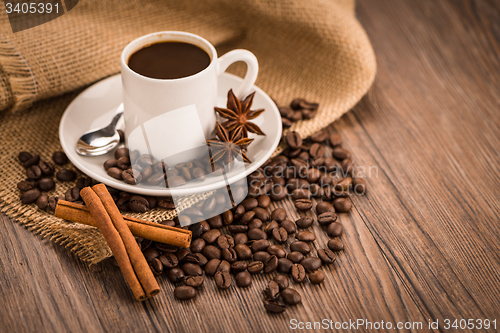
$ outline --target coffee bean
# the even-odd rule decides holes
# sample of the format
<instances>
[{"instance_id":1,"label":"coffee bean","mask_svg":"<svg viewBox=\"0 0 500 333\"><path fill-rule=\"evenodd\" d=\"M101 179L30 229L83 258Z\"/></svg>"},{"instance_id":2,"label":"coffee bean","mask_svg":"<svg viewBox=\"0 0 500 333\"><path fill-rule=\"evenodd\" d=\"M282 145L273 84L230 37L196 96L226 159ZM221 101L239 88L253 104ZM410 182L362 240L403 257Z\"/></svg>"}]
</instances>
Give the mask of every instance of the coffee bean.
<instances>
[{"instance_id":1,"label":"coffee bean","mask_svg":"<svg viewBox=\"0 0 500 333\"><path fill-rule=\"evenodd\" d=\"M249 211L257 207L258 205L258 200L254 198L248 198L244 200L240 203L240 204L244 207L246 211Z\"/></svg>"},{"instance_id":2,"label":"coffee bean","mask_svg":"<svg viewBox=\"0 0 500 333\"><path fill-rule=\"evenodd\" d=\"M212 244L216 242L219 236L221 236L221 231L218 229L212 229L202 234L201 238L205 240L207 244Z\"/></svg>"},{"instance_id":3,"label":"coffee bean","mask_svg":"<svg viewBox=\"0 0 500 333\"><path fill-rule=\"evenodd\" d=\"M201 267L206 267L204 266L208 263L208 259L201 253L195 253L191 255L195 257L196 257L198 265Z\"/></svg>"},{"instance_id":4,"label":"coffee bean","mask_svg":"<svg viewBox=\"0 0 500 333\"><path fill-rule=\"evenodd\" d=\"M38 164L40 160L40 155L35 155L23 163L23 167L27 169L33 166L38 165Z\"/></svg>"},{"instance_id":5,"label":"coffee bean","mask_svg":"<svg viewBox=\"0 0 500 333\"><path fill-rule=\"evenodd\" d=\"M275 313L281 313L285 311L286 310L286 306L273 301L267 300L263 300L263 303L265 308L268 312Z\"/></svg>"},{"instance_id":6,"label":"coffee bean","mask_svg":"<svg viewBox=\"0 0 500 333\"><path fill-rule=\"evenodd\" d=\"M255 261L260 261L264 262L266 260L272 255L265 251L258 251L253 254L252 259Z\"/></svg>"},{"instance_id":7,"label":"coffee bean","mask_svg":"<svg viewBox=\"0 0 500 333\"><path fill-rule=\"evenodd\" d=\"M26 180L22 181L21 180L18 184L17 182L17 187L19 190L24 192L27 191L34 189L36 186L36 182L33 180ZM51 179L49 178L44 178L41 180L46 179ZM39 183L40 185L40 182ZM43 192L43 189L42 190Z\"/></svg>"},{"instance_id":8,"label":"coffee bean","mask_svg":"<svg viewBox=\"0 0 500 333\"><path fill-rule=\"evenodd\" d=\"M352 185L353 189L356 194L364 194L366 193L366 189L367 183L366 185L366 180L362 178L353 178L352 181Z\"/></svg>"},{"instance_id":9,"label":"coffee bean","mask_svg":"<svg viewBox=\"0 0 500 333\"><path fill-rule=\"evenodd\" d=\"M194 288L198 288L202 286L204 282L204 277L202 276L185 276L183 280L183 283L187 286L193 287Z\"/></svg>"},{"instance_id":10,"label":"coffee bean","mask_svg":"<svg viewBox=\"0 0 500 333\"><path fill-rule=\"evenodd\" d=\"M309 155L310 153L311 158L322 157L326 156L325 155L325 148L322 144L318 143L313 143L315 144L312 144L309 150Z\"/></svg>"},{"instance_id":11,"label":"coffee bean","mask_svg":"<svg viewBox=\"0 0 500 333\"><path fill-rule=\"evenodd\" d=\"M194 298L196 295L196 289L191 286L187 285L183 285L181 286L177 286L174 290L174 297L180 300L188 300ZM170 271L169 274L170 276Z\"/></svg>"},{"instance_id":12,"label":"coffee bean","mask_svg":"<svg viewBox=\"0 0 500 333\"><path fill-rule=\"evenodd\" d=\"M292 159L291 162L292 165L296 170L298 177L302 178L306 178L307 176L308 171L309 167L307 162L306 161L299 158L294 158L296 159ZM309 157L307 156L303 157L307 159ZM288 184L290 183L290 179L287 183Z\"/></svg>"},{"instance_id":13,"label":"coffee bean","mask_svg":"<svg viewBox=\"0 0 500 333\"><path fill-rule=\"evenodd\" d=\"M314 241L316 238L315 234L313 232L307 231L302 231L298 233L295 236L298 240L308 242Z\"/></svg>"},{"instance_id":14,"label":"coffee bean","mask_svg":"<svg viewBox=\"0 0 500 333\"><path fill-rule=\"evenodd\" d=\"M238 260L245 260L250 259L252 255L252 251L247 245L243 244L236 244L234 248L238 256Z\"/></svg>"},{"instance_id":15,"label":"coffee bean","mask_svg":"<svg viewBox=\"0 0 500 333\"><path fill-rule=\"evenodd\" d=\"M303 142L301 137L300 134L294 131L289 131L286 135L286 141L288 145L291 149L295 149L299 148L302 144L302 142Z\"/></svg>"},{"instance_id":16,"label":"coffee bean","mask_svg":"<svg viewBox=\"0 0 500 333\"><path fill-rule=\"evenodd\" d=\"M228 210L222 214L223 224L226 225L230 225L232 224L234 219L232 211Z\"/></svg>"},{"instance_id":17,"label":"coffee bean","mask_svg":"<svg viewBox=\"0 0 500 333\"><path fill-rule=\"evenodd\" d=\"M204 273L203 272L200 266L196 264L190 262L186 262L188 263L183 264L181 268L187 276L200 276ZM226 263L229 265L227 262Z\"/></svg>"},{"instance_id":18,"label":"coffee bean","mask_svg":"<svg viewBox=\"0 0 500 333\"><path fill-rule=\"evenodd\" d=\"M340 170L340 166L339 164L334 158L330 157L326 157L324 160L324 166L328 172L333 173L331 172L336 172Z\"/></svg>"},{"instance_id":19,"label":"coffee bean","mask_svg":"<svg viewBox=\"0 0 500 333\"><path fill-rule=\"evenodd\" d=\"M278 257L279 258L284 258L286 255L286 251L279 245L271 245L267 248L267 252L271 255L274 255Z\"/></svg>"},{"instance_id":20,"label":"coffee bean","mask_svg":"<svg viewBox=\"0 0 500 333\"><path fill-rule=\"evenodd\" d=\"M256 208L252 210L255 212L255 216L254 217L264 222L268 221L270 219L270 215L268 211L266 209L259 207Z\"/></svg>"},{"instance_id":21,"label":"coffee bean","mask_svg":"<svg viewBox=\"0 0 500 333\"><path fill-rule=\"evenodd\" d=\"M293 192L296 189L308 189L310 184L309 183L306 179L292 178L287 181L286 186L288 189L288 190Z\"/></svg>"},{"instance_id":22,"label":"coffee bean","mask_svg":"<svg viewBox=\"0 0 500 333\"><path fill-rule=\"evenodd\" d=\"M229 224L228 229L231 233L237 234L235 233L240 233L247 232L249 228L247 225L230 225Z\"/></svg>"},{"instance_id":23,"label":"coffee bean","mask_svg":"<svg viewBox=\"0 0 500 333\"><path fill-rule=\"evenodd\" d=\"M347 158L351 159L351 154L348 150L338 147L337 147L332 150L332 155L335 159L339 160L343 160Z\"/></svg>"},{"instance_id":24,"label":"coffee bean","mask_svg":"<svg viewBox=\"0 0 500 333\"><path fill-rule=\"evenodd\" d=\"M247 234L250 241L251 240L256 240L267 239L267 235L263 230L255 228L253 228L249 230Z\"/></svg>"},{"instance_id":25,"label":"coffee bean","mask_svg":"<svg viewBox=\"0 0 500 333\"><path fill-rule=\"evenodd\" d=\"M132 185L136 185L142 181L142 176L140 172L136 170L132 169L128 169L128 170L123 171L121 175L122 179L127 183Z\"/></svg>"},{"instance_id":26,"label":"coffee bean","mask_svg":"<svg viewBox=\"0 0 500 333\"><path fill-rule=\"evenodd\" d=\"M215 279L216 284L219 289L227 289L231 286L232 282L232 279L230 274L226 271L217 271L214 277Z\"/></svg>"},{"instance_id":27,"label":"coffee bean","mask_svg":"<svg viewBox=\"0 0 500 333\"><path fill-rule=\"evenodd\" d=\"M147 262L150 263L154 258L158 258L160 255L159 251L154 248L149 248L143 252L143 254Z\"/></svg>"},{"instance_id":28,"label":"coffee bean","mask_svg":"<svg viewBox=\"0 0 500 333\"><path fill-rule=\"evenodd\" d=\"M315 110L319 107L319 103L309 102L304 99L300 98L295 98L291 103L291 108L295 110Z\"/></svg>"},{"instance_id":29,"label":"coffee bean","mask_svg":"<svg viewBox=\"0 0 500 333\"><path fill-rule=\"evenodd\" d=\"M212 229L219 229L223 227L224 226L224 222L223 221L222 216L218 215L212 217L207 220L208 223Z\"/></svg>"},{"instance_id":30,"label":"coffee bean","mask_svg":"<svg viewBox=\"0 0 500 333\"><path fill-rule=\"evenodd\" d=\"M293 251L287 254L287 259L294 263L299 263L304 259L304 255L300 252L296 251Z\"/></svg>"},{"instance_id":31,"label":"coffee bean","mask_svg":"<svg viewBox=\"0 0 500 333\"><path fill-rule=\"evenodd\" d=\"M220 249L226 249L234 247L234 239L232 236L228 235L220 235L217 239L217 245L218 245Z\"/></svg>"},{"instance_id":32,"label":"coffee bean","mask_svg":"<svg viewBox=\"0 0 500 333\"><path fill-rule=\"evenodd\" d=\"M191 254L189 250L190 249L184 248L180 249L176 252L177 259L178 257L179 262L185 262L185 259Z\"/></svg>"},{"instance_id":33,"label":"coffee bean","mask_svg":"<svg viewBox=\"0 0 500 333\"><path fill-rule=\"evenodd\" d=\"M169 177L167 180L168 186L170 187L174 187L181 186L186 184L186 180L184 177L180 176L175 176L173 177Z\"/></svg>"},{"instance_id":34,"label":"coffee bean","mask_svg":"<svg viewBox=\"0 0 500 333\"><path fill-rule=\"evenodd\" d=\"M238 233L233 236L233 237L235 241L235 246L239 244L246 244L248 242L248 238L246 234L244 233Z\"/></svg>"},{"instance_id":35,"label":"coffee bean","mask_svg":"<svg viewBox=\"0 0 500 333\"><path fill-rule=\"evenodd\" d=\"M336 259L335 254L329 249L319 249L317 252L318 256L322 261L325 264L332 264Z\"/></svg>"},{"instance_id":36,"label":"coffee bean","mask_svg":"<svg viewBox=\"0 0 500 333\"><path fill-rule=\"evenodd\" d=\"M303 282L306 276L306 272L304 267L300 264L296 264L298 263L292 265L291 272L292 278L295 282L299 283Z\"/></svg>"},{"instance_id":37,"label":"coffee bean","mask_svg":"<svg viewBox=\"0 0 500 333\"><path fill-rule=\"evenodd\" d=\"M155 275L159 275L162 274L163 270L163 264L157 257L150 262L150 267L152 271Z\"/></svg>"},{"instance_id":38,"label":"coffee bean","mask_svg":"<svg viewBox=\"0 0 500 333\"><path fill-rule=\"evenodd\" d=\"M265 291L267 294L267 298L271 300L276 300L279 298L280 294L280 289L278 283L273 280L270 280Z\"/></svg>"},{"instance_id":39,"label":"coffee bean","mask_svg":"<svg viewBox=\"0 0 500 333\"><path fill-rule=\"evenodd\" d=\"M342 242L338 239L332 239L328 241L327 245L330 250L335 251L342 251L344 248L344 246Z\"/></svg>"},{"instance_id":40,"label":"coffee bean","mask_svg":"<svg viewBox=\"0 0 500 333\"><path fill-rule=\"evenodd\" d=\"M272 232L275 228L279 228L279 223L274 220L269 223L269 224L264 227L264 232L268 233L267 234L272 236Z\"/></svg>"},{"instance_id":41,"label":"coffee bean","mask_svg":"<svg viewBox=\"0 0 500 333\"><path fill-rule=\"evenodd\" d=\"M296 241L290 244L290 251L296 251L300 252L305 255L309 253L311 249L310 248L308 244L302 241Z\"/></svg>"},{"instance_id":42,"label":"coffee bean","mask_svg":"<svg viewBox=\"0 0 500 333\"><path fill-rule=\"evenodd\" d=\"M244 271L246 270L248 266L247 262L243 261L237 261L231 264L231 271L235 272L239 272Z\"/></svg>"},{"instance_id":43,"label":"coffee bean","mask_svg":"<svg viewBox=\"0 0 500 333\"><path fill-rule=\"evenodd\" d=\"M292 192L291 196L293 200L304 199L310 199L312 195L311 196L311 192L307 189L296 189Z\"/></svg>"},{"instance_id":44,"label":"coffee bean","mask_svg":"<svg viewBox=\"0 0 500 333\"><path fill-rule=\"evenodd\" d=\"M141 196L132 196L130 199L129 203L129 207L131 211L136 212L143 213L148 211L149 209L149 201L145 198Z\"/></svg>"},{"instance_id":45,"label":"coffee bean","mask_svg":"<svg viewBox=\"0 0 500 333\"><path fill-rule=\"evenodd\" d=\"M254 261L249 264L248 265L248 271L252 274L257 274L261 272L264 268L264 263L260 261Z\"/></svg>"},{"instance_id":46,"label":"coffee bean","mask_svg":"<svg viewBox=\"0 0 500 333\"><path fill-rule=\"evenodd\" d=\"M48 205L49 198L48 197L46 194L41 194L36 201L36 205L42 210L45 210Z\"/></svg>"},{"instance_id":47,"label":"coffee bean","mask_svg":"<svg viewBox=\"0 0 500 333\"><path fill-rule=\"evenodd\" d=\"M314 257L306 257L308 258L304 258L300 263L307 271L311 272L315 271L320 267L321 267L322 262L320 258Z\"/></svg>"},{"instance_id":48,"label":"coffee bean","mask_svg":"<svg viewBox=\"0 0 500 333\"><path fill-rule=\"evenodd\" d=\"M288 234L289 235L293 234L297 231L297 227L296 227L295 223L289 220L283 220L280 224L281 227L285 229Z\"/></svg>"},{"instance_id":49,"label":"coffee bean","mask_svg":"<svg viewBox=\"0 0 500 333\"><path fill-rule=\"evenodd\" d=\"M128 169L131 165L130 160L128 156L123 156L118 159L117 160L117 167L123 170L124 170Z\"/></svg>"},{"instance_id":50,"label":"coffee bean","mask_svg":"<svg viewBox=\"0 0 500 333\"><path fill-rule=\"evenodd\" d=\"M252 278L251 274L247 271L240 271L235 277L236 285L241 288L244 288L250 286L252 282Z\"/></svg>"},{"instance_id":51,"label":"coffee bean","mask_svg":"<svg viewBox=\"0 0 500 333\"><path fill-rule=\"evenodd\" d=\"M321 214L317 217L317 220L320 225L326 226L333 222L337 221L337 217L336 213L330 212L326 212Z\"/></svg>"},{"instance_id":52,"label":"coffee bean","mask_svg":"<svg viewBox=\"0 0 500 333\"><path fill-rule=\"evenodd\" d=\"M129 157L129 149L125 147L121 147L116 150L114 156L115 154L115 159L117 159L117 160L122 157Z\"/></svg>"},{"instance_id":53,"label":"coffee bean","mask_svg":"<svg viewBox=\"0 0 500 333\"><path fill-rule=\"evenodd\" d=\"M222 258L230 263L234 263L238 258L236 251L235 252L234 248L227 248L229 249L224 249L221 251L222 257Z\"/></svg>"},{"instance_id":54,"label":"coffee bean","mask_svg":"<svg viewBox=\"0 0 500 333\"><path fill-rule=\"evenodd\" d=\"M335 133L331 133L329 137L329 142L331 147L335 147L340 145L342 144L342 140L339 134Z\"/></svg>"},{"instance_id":55,"label":"coffee bean","mask_svg":"<svg viewBox=\"0 0 500 333\"><path fill-rule=\"evenodd\" d=\"M93 181L92 178L83 176L77 179L75 186L81 189L85 188L86 187L92 186Z\"/></svg>"},{"instance_id":56,"label":"coffee bean","mask_svg":"<svg viewBox=\"0 0 500 333\"><path fill-rule=\"evenodd\" d=\"M342 161L341 165L343 176L346 177L349 175L352 175L354 172L354 166L353 161L349 158L347 158Z\"/></svg>"},{"instance_id":57,"label":"coffee bean","mask_svg":"<svg viewBox=\"0 0 500 333\"><path fill-rule=\"evenodd\" d=\"M154 247L159 251L163 253L172 253L174 254L181 249L179 247L167 244L161 243L155 243L155 245Z\"/></svg>"},{"instance_id":58,"label":"coffee bean","mask_svg":"<svg viewBox=\"0 0 500 333\"><path fill-rule=\"evenodd\" d=\"M273 237L275 241L279 243L283 243L287 241L288 238L288 234L284 227L280 227L278 228L274 228L272 232Z\"/></svg>"},{"instance_id":59,"label":"coffee bean","mask_svg":"<svg viewBox=\"0 0 500 333\"><path fill-rule=\"evenodd\" d=\"M54 211L55 211L55 209L57 205L58 198L54 197L49 197L48 204L48 206L49 210Z\"/></svg>"},{"instance_id":60,"label":"coffee bean","mask_svg":"<svg viewBox=\"0 0 500 333\"><path fill-rule=\"evenodd\" d=\"M33 157L31 153L24 151L23 151L19 153L18 158L21 163L24 163Z\"/></svg>"},{"instance_id":61,"label":"coffee bean","mask_svg":"<svg viewBox=\"0 0 500 333\"><path fill-rule=\"evenodd\" d=\"M166 209L174 209L176 208L175 204L172 199L173 198L167 197L161 197L163 198L158 198L157 204L159 208Z\"/></svg>"},{"instance_id":62,"label":"coffee bean","mask_svg":"<svg viewBox=\"0 0 500 333\"><path fill-rule=\"evenodd\" d=\"M258 206L264 208L268 208L271 202L271 200L269 196L267 195L262 195L257 198L258 202Z\"/></svg>"},{"instance_id":63,"label":"coffee bean","mask_svg":"<svg viewBox=\"0 0 500 333\"><path fill-rule=\"evenodd\" d=\"M240 221L241 224L247 224L254 218L256 214L255 211L248 211L244 213L241 218Z\"/></svg>"},{"instance_id":64,"label":"coffee bean","mask_svg":"<svg viewBox=\"0 0 500 333\"><path fill-rule=\"evenodd\" d=\"M270 198L274 201L279 201L287 197L288 193L288 192L286 188L287 187L277 184L271 189L270 196Z\"/></svg>"},{"instance_id":65,"label":"coffee bean","mask_svg":"<svg viewBox=\"0 0 500 333\"><path fill-rule=\"evenodd\" d=\"M171 269L177 266L178 264L178 260L176 256L174 254L170 253L164 253L157 258L162 262L164 269Z\"/></svg>"},{"instance_id":66,"label":"coffee bean","mask_svg":"<svg viewBox=\"0 0 500 333\"><path fill-rule=\"evenodd\" d=\"M351 185L352 181L351 177L346 177L340 181L336 183L335 182L334 188L336 192L347 192L349 188Z\"/></svg>"},{"instance_id":67,"label":"coffee bean","mask_svg":"<svg viewBox=\"0 0 500 333\"><path fill-rule=\"evenodd\" d=\"M52 164L48 162L42 161L41 160L38 164L38 166L41 170L43 175L46 176L52 176L54 172L54 168Z\"/></svg>"},{"instance_id":68,"label":"coffee bean","mask_svg":"<svg viewBox=\"0 0 500 333\"><path fill-rule=\"evenodd\" d=\"M117 167L118 163L119 162L115 159L107 159L103 164L104 169L107 170L113 167Z\"/></svg>"},{"instance_id":69,"label":"coffee bean","mask_svg":"<svg viewBox=\"0 0 500 333\"><path fill-rule=\"evenodd\" d=\"M57 172L56 177L59 181L66 182L72 181L76 179L76 174L73 170L67 169L61 169L61 170ZM120 172L121 174L121 169Z\"/></svg>"},{"instance_id":70,"label":"coffee bean","mask_svg":"<svg viewBox=\"0 0 500 333\"><path fill-rule=\"evenodd\" d=\"M268 248L270 244L268 240L266 239L259 239L261 240L256 240L251 246L252 253L253 252L264 251Z\"/></svg>"},{"instance_id":71,"label":"coffee bean","mask_svg":"<svg viewBox=\"0 0 500 333\"><path fill-rule=\"evenodd\" d=\"M70 202L74 202L80 200L80 189L77 187L72 187L67 190L65 194L65 200Z\"/></svg>"},{"instance_id":72,"label":"coffee bean","mask_svg":"<svg viewBox=\"0 0 500 333\"><path fill-rule=\"evenodd\" d=\"M284 290L284 289L288 288L289 284L289 280L288 279L285 275L279 274L275 276L273 280L278 284L280 290Z\"/></svg>"},{"instance_id":73,"label":"coffee bean","mask_svg":"<svg viewBox=\"0 0 500 333\"><path fill-rule=\"evenodd\" d=\"M325 141L327 138L327 134L323 131L321 130L317 132L310 136L310 138L313 142L317 142L319 143Z\"/></svg>"},{"instance_id":74,"label":"coffee bean","mask_svg":"<svg viewBox=\"0 0 500 333\"><path fill-rule=\"evenodd\" d=\"M334 237L339 237L343 232L343 228L342 224L338 223L339 222L335 222L328 225L327 232L328 235L333 238Z\"/></svg>"},{"instance_id":75,"label":"coffee bean","mask_svg":"<svg viewBox=\"0 0 500 333\"><path fill-rule=\"evenodd\" d=\"M303 229L311 226L313 222L313 219L309 217L304 217L302 218L301 218L295 222L298 227Z\"/></svg>"},{"instance_id":76,"label":"coffee bean","mask_svg":"<svg viewBox=\"0 0 500 333\"><path fill-rule=\"evenodd\" d=\"M254 218L248 224L248 228L251 229L261 229L263 224L263 223L260 219Z\"/></svg>"},{"instance_id":77,"label":"coffee bean","mask_svg":"<svg viewBox=\"0 0 500 333\"><path fill-rule=\"evenodd\" d=\"M299 200L295 200L294 204L296 208L297 209L301 211L306 211L311 209L313 204L311 200L307 199L297 199Z\"/></svg>"},{"instance_id":78,"label":"coffee bean","mask_svg":"<svg viewBox=\"0 0 500 333\"><path fill-rule=\"evenodd\" d=\"M324 201L320 201L316 206L316 211L317 215L319 215L326 212L335 212L335 210L333 206L329 203Z\"/></svg>"},{"instance_id":79,"label":"coffee bean","mask_svg":"<svg viewBox=\"0 0 500 333\"><path fill-rule=\"evenodd\" d=\"M293 265L293 262L286 258L279 258L278 263L278 271L282 273L288 273L290 272Z\"/></svg>"},{"instance_id":80,"label":"coffee bean","mask_svg":"<svg viewBox=\"0 0 500 333\"><path fill-rule=\"evenodd\" d=\"M290 288L286 288L280 292L281 295L285 303L291 305L296 305L300 303L301 303L301 295L295 290Z\"/></svg>"},{"instance_id":81,"label":"coffee bean","mask_svg":"<svg viewBox=\"0 0 500 333\"><path fill-rule=\"evenodd\" d=\"M207 245L202 251L203 255L209 260L212 259L220 259L221 257L221 250L216 247L212 245Z\"/></svg>"},{"instance_id":82,"label":"coffee bean","mask_svg":"<svg viewBox=\"0 0 500 333\"><path fill-rule=\"evenodd\" d=\"M272 255L264 261L264 273L270 273L274 271L278 268L278 257L274 255Z\"/></svg>"},{"instance_id":83,"label":"coffee bean","mask_svg":"<svg viewBox=\"0 0 500 333\"><path fill-rule=\"evenodd\" d=\"M26 170L26 174L27 178L35 180L39 179L43 175L42 171L38 165L33 165L27 169Z\"/></svg>"},{"instance_id":84,"label":"coffee bean","mask_svg":"<svg viewBox=\"0 0 500 333\"><path fill-rule=\"evenodd\" d=\"M350 212L352 208L352 204L350 200L346 198L338 198L333 201L333 205L335 208L337 212L344 213Z\"/></svg>"},{"instance_id":85,"label":"coffee bean","mask_svg":"<svg viewBox=\"0 0 500 333\"><path fill-rule=\"evenodd\" d=\"M212 259L210 260L209 260L205 267L205 274L207 274L209 276L214 276L215 274L218 270L219 265L221 264L221 260L217 259Z\"/></svg>"},{"instance_id":86,"label":"coffee bean","mask_svg":"<svg viewBox=\"0 0 500 333\"><path fill-rule=\"evenodd\" d=\"M278 208L274 210L271 215L271 219L277 221L275 222L280 222L284 220L287 216L286 211L282 208Z\"/></svg>"},{"instance_id":87,"label":"coffee bean","mask_svg":"<svg viewBox=\"0 0 500 333\"><path fill-rule=\"evenodd\" d=\"M323 272L319 271L315 271L309 274L309 278L310 282L314 284L318 284L322 283L325 279L325 276Z\"/></svg>"}]
</instances>

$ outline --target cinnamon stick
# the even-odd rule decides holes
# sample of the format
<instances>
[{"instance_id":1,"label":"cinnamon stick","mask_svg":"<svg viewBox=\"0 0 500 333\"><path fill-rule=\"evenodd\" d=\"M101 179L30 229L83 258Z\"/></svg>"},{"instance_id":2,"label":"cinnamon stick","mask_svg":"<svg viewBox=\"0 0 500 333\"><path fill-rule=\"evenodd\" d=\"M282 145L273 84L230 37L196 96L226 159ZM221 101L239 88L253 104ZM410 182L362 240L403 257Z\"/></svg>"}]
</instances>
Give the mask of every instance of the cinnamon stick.
<instances>
[{"instance_id":1,"label":"cinnamon stick","mask_svg":"<svg viewBox=\"0 0 500 333\"><path fill-rule=\"evenodd\" d=\"M159 293L160 289L156 280L139 246L123 218L111 195L108 191L105 185L101 183L92 187L92 189L97 195L104 206L114 226L118 232L124 244L135 272L145 292L147 297L151 297Z\"/></svg>"},{"instance_id":2,"label":"cinnamon stick","mask_svg":"<svg viewBox=\"0 0 500 333\"><path fill-rule=\"evenodd\" d=\"M144 239L148 239L157 242L186 248L190 246L192 235L191 231L179 228L171 227L127 216L123 216L124 219L133 235ZM59 200L55 210L55 216L65 219L70 221L98 227L94 219L86 206L63 200Z\"/></svg>"},{"instance_id":3,"label":"cinnamon stick","mask_svg":"<svg viewBox=\"0 0 500 333\"><path fill-rule=\"evenodd\" d=\"M88 207L97 225L101 231L117 262L123 275L129 286L136 300L141 301L146 300L147 296L135 272L124 244L110 217L101 201L95 192L89 187L87 187L81 190L80 194Z\"/></svg>"}]
</instances>

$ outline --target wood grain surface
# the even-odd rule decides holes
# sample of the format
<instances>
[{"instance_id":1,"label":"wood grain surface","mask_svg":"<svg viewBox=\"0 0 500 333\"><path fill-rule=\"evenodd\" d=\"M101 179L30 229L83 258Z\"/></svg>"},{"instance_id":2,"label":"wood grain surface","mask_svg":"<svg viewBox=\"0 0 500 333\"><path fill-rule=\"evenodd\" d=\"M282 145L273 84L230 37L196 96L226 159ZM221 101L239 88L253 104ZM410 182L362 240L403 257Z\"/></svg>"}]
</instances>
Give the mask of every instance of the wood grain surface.
<instances>
[{"instance_id":1,"label":"wood grain surface","mask_svg":"<svg viewBox=\"0 0 500 333\"><path fill-rule=\"evenodd\" d=\"M269 315L263 308L260 294L269 277L257 278L250 288L240 289L234 286L225 291L218 291L212 279L208 279L195 300L180 302L173 298L173 285L163 276L158 279L163 292L152 300L140 303L134 301L118 269L111 260L89 267L72 256L65 249L35 235L4 216L0 216L0 298L3 308L0 312L0 332L292 332L290 321L296 319L303 322L327 319L339 322L362 319L374 322L423 322L423 329L403 329L399 331L428 332L427 320L440 321L439 331L446 332L443 325L445 319L496 319L500 327L500 104L500 3L496 1L454 1L358 0L357 15L370 37L377 57L378 71L374 85L368 94L357 106L328 129L340 133L356 164L370 171L368 195L353 197L354 207L352 213L340 215L346 233L341 237L346 246L334 266L322 268L326 276L324 284L316 286L307 283L293 286L302 294L303 304L280 315ZM317 226L318 246L325 247L327 236ZM289 202L281 202L292 218L298 216ZM357 331L347 328L338 331Z\"/></svg>"}]
</instances>

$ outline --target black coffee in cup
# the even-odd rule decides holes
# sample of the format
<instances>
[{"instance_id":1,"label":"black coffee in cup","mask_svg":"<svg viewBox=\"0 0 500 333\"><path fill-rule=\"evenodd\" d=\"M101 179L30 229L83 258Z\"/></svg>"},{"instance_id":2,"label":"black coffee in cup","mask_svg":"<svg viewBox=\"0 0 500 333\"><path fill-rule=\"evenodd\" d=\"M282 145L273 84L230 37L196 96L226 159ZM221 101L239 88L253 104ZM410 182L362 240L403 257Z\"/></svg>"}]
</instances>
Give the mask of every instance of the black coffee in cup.
<instances>
[{"instance_id":1,"label":"black coffee in cup","mask_svg":"<svg viewBox=\"0 0 500 333\"><path fill-rule=\"evenodd\" d=\"M155 79L176 79L190 76L202 71L209 66L211 60L209 55L203 50L197 46L192 44L181 42L162 42L147 46L137 51L131 55L128 61L128 67L138 74Z\"/></svg>"}]
</instances>

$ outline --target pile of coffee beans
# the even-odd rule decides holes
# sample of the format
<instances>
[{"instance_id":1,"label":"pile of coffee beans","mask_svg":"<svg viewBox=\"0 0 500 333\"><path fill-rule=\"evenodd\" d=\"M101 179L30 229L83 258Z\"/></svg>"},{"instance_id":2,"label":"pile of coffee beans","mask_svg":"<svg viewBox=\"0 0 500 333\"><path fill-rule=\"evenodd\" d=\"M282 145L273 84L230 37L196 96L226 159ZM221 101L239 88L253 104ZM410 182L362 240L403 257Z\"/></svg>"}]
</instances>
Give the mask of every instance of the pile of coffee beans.
<instances>
[{"instance_id":1,"label":"pile of coffee beans","mask_svg":"<svg viewBox=\"0 0 500 333\"><path fill-rule=\"evenodd\" d=\"M282 124L284 128L289 128L293 123L303 119L309 119L313 118L316 114L319 104L317 103L309 102L301 98L297 98L292 101L289 107L285 106L283 107L279 107L279 111L281 115L282 120Z\"/></svg>"},{"instance_id":2,"label":"pile of coffee beans","mask_svg":"<svg viewBox=\"0 0 500 333\"><path fill-rule=\"evenodd\" d=\"M175 285L174 297L180 300L194 299L208 277L213 280L218 289L225 290L234 284L240 288L250 288L256 276L270 275L271 279L263 293L263 306L268 312L277 313L285 311L287 307L302 303L301 295L288 285L292 283L321 284L325 279L325 274L321 268L336 263L336 252L344 250L342 239L343 229L337 214L349 212L352 208L350 195L366 193L366 181L357 174L350 152L341 147L342 141L338 134L320 131L304 139L298 133L290 131L283 137L288 147L282 154L269 160L260 168L248 176L248 193L245 199L231 209L188 227L194 233L191 247L187 249L141 239L137 240L153 272L158 275L166 274L168 280ZM26 179L18 184L22 202L27 204L36 203L41 209L54 208L58 198L50 197L40 192L53 190L56 185L52 175L60 182L74 181L78 175L70 168L62 168L56 172L52 163L41 161L40 156L21 151L18 158L26 169ZM136 180L136 170L147 181L156 174L165 182L164 175L170 171L174 177L181 177L185 180L204 177L205 170L195 163L182 165L170 169L148 156L136 156L132 159L127 148L121 148L116 151L115 159L106 161L105 166L109 174L124 179L131 173ZM120 210L125 211L143 212L156 208L172 209L176 207L171 198L141 196L108 188ZM221 192L187 209L184 214L172 220L160 221L165 225L180 227L180 222L192 216L200 216L215 209L218 205L227 205ZM67 190L64 199L71 201L79 201L79 190L94 183L90 178L80 176L73 187ZM286 198L292 200L299 216L299 219L291 219L285 210L276 204ZM317 223L330 238L325 247L317 244L317 236L310 227ZM55 152L52 161L60 167L69 162L63 152ZM307 102L296 102L291 107L307 111ZM306 216L306 211L315 211L315 217ZM233 192L233 198L241 195Z\"/></svg>"},{"instance_id":3,"label":"pile of coffee beans","mask_svg":"<svg viewBox=\"0 0 500 333\"><path fill-rule=\"evenodd\" d=\"M162 161L158 161L152 155L142 155L136 150L131 152L125 147L120 147L115 152L115 158L108 159L104 162L103 166L109 176L118 180L122 180L128 184L132 185L143 184L152 186L175 187L185 185L188 181L197 182L202 182L210 174L215 171L223 169L223 165L216 163L211 163L208 157L202 160L196 159L186 163L181 163L174 166L176 167L170 167Z\"/></svg>"}]
</instances>

